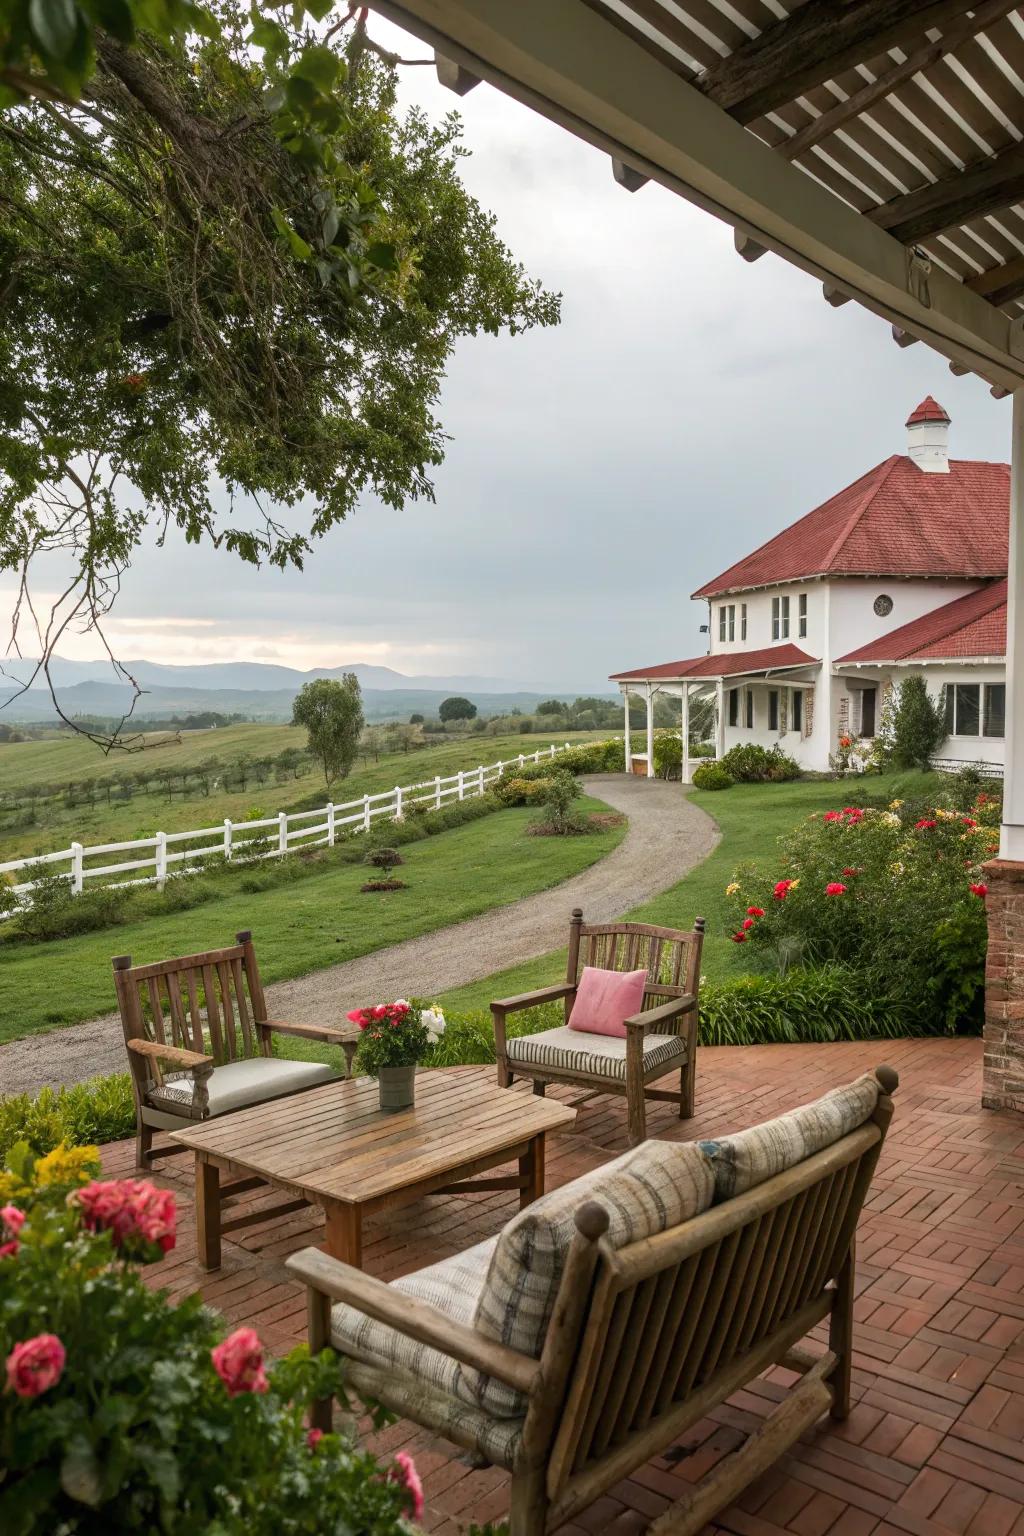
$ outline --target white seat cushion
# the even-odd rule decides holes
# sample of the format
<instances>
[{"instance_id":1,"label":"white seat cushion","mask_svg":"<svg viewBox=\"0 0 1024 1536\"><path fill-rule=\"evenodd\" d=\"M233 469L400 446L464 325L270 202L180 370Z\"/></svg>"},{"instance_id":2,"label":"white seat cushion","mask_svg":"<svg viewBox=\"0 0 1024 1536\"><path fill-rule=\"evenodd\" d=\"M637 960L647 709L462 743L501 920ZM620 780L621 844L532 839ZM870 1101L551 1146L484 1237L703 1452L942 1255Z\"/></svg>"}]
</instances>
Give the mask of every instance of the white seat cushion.
<instances>
[{"instance_id":1,"label":"white seat cushion","mask_svg":"<svg viewBox=\"0 0 1024 1536\"><path fill-rule=\"evenodd\" d=\"M624 1082L626 1074L626 1038L588 1033L562 1026L541 1033L510 1038L507 1043L508 1062L514 1071L517 1063L606 1076ZM679 1036L649 1033L643 1037L644 1076L654 1068L661 1068L665 1073L686 1060L686 1044Z\"/></svg>"},{"instance_id":2,"label":"white seat cushion","mask_svg":"<svg viewBox=\"0 0 1024 1536\"><path fill-rule=\"evenodd\" d=\"M323 1063L260 1056L227 1063L214 1069L208 1081L209 1116L214 1117L330 1081L338 1075L331 1067ZM177 1076L150 1090L143 1111L144 1122L158 1128L181 1128L182 1121L200 1119L199 1112L194 1103L194 1081L190 1075Z\"/></svg>"}]
</instances>

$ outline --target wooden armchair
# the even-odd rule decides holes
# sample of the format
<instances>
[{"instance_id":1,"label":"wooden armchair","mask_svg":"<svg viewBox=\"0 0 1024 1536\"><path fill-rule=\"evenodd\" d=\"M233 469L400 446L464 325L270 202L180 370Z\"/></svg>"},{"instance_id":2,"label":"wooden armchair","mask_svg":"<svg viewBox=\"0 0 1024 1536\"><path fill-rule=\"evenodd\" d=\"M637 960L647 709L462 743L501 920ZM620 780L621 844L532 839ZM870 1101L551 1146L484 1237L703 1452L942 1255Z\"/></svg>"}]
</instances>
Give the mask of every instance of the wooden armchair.
<instances>
[{"instance_id":1,"label":"wooden armchair","mask_svg":"<svg viewBox=\"0 0 1024 1536\"><path fill-rule=\"evenodd\" d=\"M579 908L572 911L566 982L491 1003L500 1087L510 1087L516 1076L531 1078L535 1093L543 1094L548 1082L573 1083L594 1092L626 1095L629 1145L636 1145L646 1137L645 1099L678 1102L680 1119L693 1115L698 1021L700 966L705 920L697 917L691 933L638 923L587 925ZM583 965L628 972L646 967L648 977L641 1012L623 1020L627 1038L585 1033L568 1027ZM510 1013L564 999L566 1026L535 1034L509 1038L505 1021ZM679 1092L647 1086L678 1068L680 1075Z\"/></svg>"},{"instance_id":2,"label":"wooden armchair","mask_svg":"<svg viewBox=\"0 0 1024 1536\"><path fill-rule=\"evenodd\" d=\"M239 932L234 946L134 967L128 955L113 958L114 979L129 1060L137 1112L136 1150L139 1167L150 1167L152 1158L188 1150L180 1145L153 1148L154 1130L178 1131L191 1123L320 1085L338 1074L325 1063L276 1059L272 1054L272 1035L292 1035L342 1046L348 1075L360 1032L352 1026L302 1025L269 1020L251 934Z\"/></svg>"},{"instance_id":3,"label":"wooden armchair","mask_svg":"<svg viewBox=\"0 0 1024 1536\"><path fill-rule=\"evenodd\" d=\"M543 1536L569 1522L610 1488L670 1446L710 1411L775 1364L801 1377L744 1444L690 1486L651 1527L651 1536L694 1536L826 1412L841 1420L849 1411L853 1344L854 1234L892 1114L896 1072L884 1067L764 1126L708 1143L648 1142L536 1201L512 1219L496 1239L388 1284L309 1247L286 1264L308 1286L310 1347L316 1352L329 1345L346 1359L346 1382L356 1391L511 1473L511 1536ZM827 1347L801 1348L801 1338L827 1319ZM331 1427L331 1403L315 1408L317 1427Z\"/></svg>"}]
</instances>

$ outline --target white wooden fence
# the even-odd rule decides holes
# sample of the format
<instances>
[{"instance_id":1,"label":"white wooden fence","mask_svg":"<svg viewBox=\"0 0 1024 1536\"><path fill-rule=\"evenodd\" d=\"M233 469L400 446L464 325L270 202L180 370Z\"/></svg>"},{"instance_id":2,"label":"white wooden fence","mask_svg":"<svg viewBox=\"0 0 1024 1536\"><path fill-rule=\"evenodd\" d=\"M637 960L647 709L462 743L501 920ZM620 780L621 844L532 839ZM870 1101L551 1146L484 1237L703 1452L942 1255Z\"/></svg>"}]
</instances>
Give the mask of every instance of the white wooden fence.
<instances>
[{"instance_id":1,"label":"white wooden fence","mask_svg":"<svg viewBox=\"0 0 1024 1536\"><path fill-rule=\"evenodd\" d=\"M235 822L226 818L222 825L172 833L159 832L148 838L86 846L76 842L56 852L0 863L0 877L36 866L53 867L79 895L87 882L97 880L106 885L153 884L162 889L169 875L185 871L193 861L218 857L228 861L239 855L249 858L272 858L315 846L334 846L339 834L368 832L376 818L400 821L407 809L416 806L439 810L445 802L479 796L506 772L553 757L571 748L569 742L485 766L396 788L348 802L327 804L309 812L280 812L269 818ZM13 892L23 899L31 892L33 881L13 885Z\"/></svg>"}]
</instances>

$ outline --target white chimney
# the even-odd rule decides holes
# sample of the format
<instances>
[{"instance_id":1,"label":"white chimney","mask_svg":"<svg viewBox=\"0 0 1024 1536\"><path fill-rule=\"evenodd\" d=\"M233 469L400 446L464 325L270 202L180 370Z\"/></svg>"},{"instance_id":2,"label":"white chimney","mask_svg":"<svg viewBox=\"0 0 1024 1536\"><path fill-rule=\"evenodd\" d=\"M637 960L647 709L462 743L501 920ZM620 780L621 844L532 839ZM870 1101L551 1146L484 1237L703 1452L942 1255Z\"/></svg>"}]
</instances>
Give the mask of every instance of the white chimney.
<instances>
[{"instance_id":1,"label":"white chimney","mask_svg":"<svg viewBox=\"0 0 1024 1536\"><path fill-rule=\"evenodd\" d=\"M928 395L912 413L906 423L908 434L908 455L921 471L931 473L949 473L948 446L948 435L950 419L945 409Z\"/></svg>"}]
</instances>

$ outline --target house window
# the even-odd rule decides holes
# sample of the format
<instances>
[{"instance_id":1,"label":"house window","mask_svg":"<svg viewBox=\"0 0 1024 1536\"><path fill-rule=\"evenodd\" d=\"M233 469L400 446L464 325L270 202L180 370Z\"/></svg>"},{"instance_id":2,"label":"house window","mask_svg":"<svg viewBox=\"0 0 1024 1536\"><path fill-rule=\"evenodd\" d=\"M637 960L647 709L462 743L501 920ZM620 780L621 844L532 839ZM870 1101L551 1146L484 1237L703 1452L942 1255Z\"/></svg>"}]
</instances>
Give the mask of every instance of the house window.
<instances>
[{"instance_id":1,"label":"house window","mask_svg":"<svg viewBox=\"0 0 1024 1536\"><path fill-rule=\"evenodd\" d=\"M984 723L983 734L987 737L1003 738L1005 734L1005 684L986 684L984 688Z\"/></svg>"},{"instance_id":2,"label":"house window","mask_svg":"<svg viewBox=\"0 0 1024 1536\"><path fill-rule=\"evenodd\" d=\"M745 602L740 605L740 619L741 641L746 642L747 638L747 605Z\"/></svg>"},{"instance_id":3,"label":"house window","mask_svg":"<svg viewBox=\"0 0 1024 1536\"><path fill-rule=\"evenodd\" d=\"M719 607L719 638L720 642L725 642L726 638L727 612L725 605Z\"/></svg>"},{"instance_id":4,"label":"house window","mask_svg":"<svg viewBox=\"0 0 1024 1536\"><path fill-rule=\"evenodd\" d=\"M769 731L777 731L779 726L779 691L774 689L769 691L768 699Z\"/></svg>"},{"instance_id":5,"label":"house window","mask_svg":"<svg viewBox=\"0 0 1024 1536\"><path fill-rule=\"evenodd\" d=\"M859 734L865 737L874 737L876 730L876 708L877 690L874 686L860 691L860 719Z\"/></svg>"},{"instance_id":6,"label":"house window","mask_svg":"<svg viewBox=\"0 0 1024 1536\"><path fill-rule=\"evenodd\" d=\"M803 697L803 690L793 689L791 697L791 706L790 729L795 732L801 733L803 724L803 713L802 709Z\"/></svg>"},{"instance_id":7,"label":"house window","mask_svg":"<svg viewBox=\"0 0 1024 1536\"><path fill-rule=\"evenodd\" d=\"M739 698L740 690L736 688L729 689L728 706L728 722L731 727L738 727L739 719Z\"/></svg>"},{"instance_id":8,"label":"house window","mask_svg":"<svg viewBox=\"0 0 1024 1536\"><path fill-rule=\"evenodd\" d=\"M946 688L946 726L949 734L961 736L976 736L980 735L981 709L981 684L954 684Z\"/></svg>"},{"instance_id":9,"label":"house window","mask_svg":"<svg viewBox=\"0 0 1024 1536\"><path fill-rule=\"evenodd\" d=\"M788 596L772 598L772 636L773 640L788 638L790 618L789 614L790 600Z\"/></svg>"},{"instance_id":10,"label":"house window","mask_svg":"<svg viewBox=\"0 0 1024 1536\"><path fill-rule=\"evenodd\" d=\"M800 594L798 598L798 635L805 638L807 634L808 601L807 594Z\"/></svg>"},{"instance_id":11,"label":"house window","mask_svg":"<svg viewBox=\"0 0 1024 1536\"><path fill-rule=\"evenodd\" d=\"M736 613L735 604L728 605L727 615L728 637L728 642L734 642L735 638L735 615Z\"/></svg>"},{"instance_id":12,"label":"house window","mask_svg":"<svg viewBox=\"0 0 1024 1536\"><path fill-rule=\"evenodd\" d=\"M752 689L747 689L745 693L745 724L747 729L753 729L754 725L754 697Z\"/></svg>"}]
</instances>

